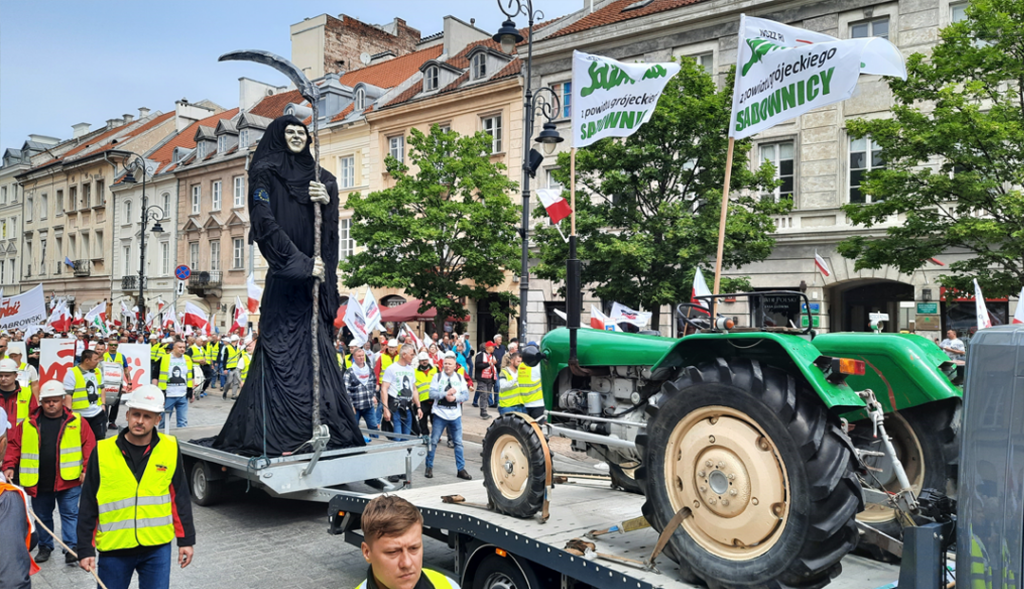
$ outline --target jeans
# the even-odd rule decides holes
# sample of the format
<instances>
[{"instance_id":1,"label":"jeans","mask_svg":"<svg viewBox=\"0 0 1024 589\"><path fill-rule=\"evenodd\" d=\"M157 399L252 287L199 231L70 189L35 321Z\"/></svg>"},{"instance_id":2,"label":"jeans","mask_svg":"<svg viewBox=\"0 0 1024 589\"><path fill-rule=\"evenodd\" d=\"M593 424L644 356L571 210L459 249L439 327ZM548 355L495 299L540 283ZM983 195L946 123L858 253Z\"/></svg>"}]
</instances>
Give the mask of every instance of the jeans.
<instances>
[{"instance_id":1,"label":"jeans","mask_svg":"<svg viewBox=\"0 0 1024 589\"><path fill-rule=\"evenodd\" d=\"M464 451L463 446L461 417L451 421L442 418L433 414L432 430L430 449L426 461L426 468L433 468L434 457L437 446L444 430L447 429L450 437L453 441L455 446L455 450L456 470L460 471L465 469Z\"/></svg>"},{"instance_id":2,"label":"jeans","mask_svg":"<svg viewBox=\"0 0 1024 589\"><path fill-rule=\"evenodd\" d=\"M241 385L240 372L237 368L226 369L227 378L227 382L226 386L223 390L223 397L226 398L231 391L235 397L240 391Z\"/></svg>"},{"instance_id":3,"label":"jeans","mask_svg":"<svg viewBox=\"0 0 1024 589\"><path fill-rule=\"evenodd\" d=\"M508 413L514 412L525 413L525 409L524 405L520 404L515 406L503 407L498 407L499 416L504 415Z\"/></svg>"},{"instance_id":4,"label":"jeans","mask_svg":"<svg viewBox=\"0 0 1024 589\"><path fill-rule=\"evenodd\" d=\"M202 386L202 393L205 393L211 385L213 377L213 369L208 365L205 364L201 366L204 378L204 382Z\"/></svg>"},{"instance_id":5,"label":"jeans","mask_svg":"<svg viewBox=\"0 0 1024 589\"><path fill-rule=\"evenodd\" d=\"M37 492L37 496L32 498L32 509L48 529L53 530L53 511L55 506L58 508L61 520L61 539L67 545L73 547L77 545L77 526L79 499L81 492L81 486L76 486L66 490L55 492ZM52 536L42 530L38 530L38 545L53 550L55 544Z\"/></svg>"},{"instance_id":6,"label":"jeans","mask_svg":"<svg viewBox=\"0 0 1024 589\"><path fill-rule=\"evenodd\" d=\"M391 419L394 429L394 433L405 434L412 434L412 411L410 410L404 411L397 409L391 412Z\"/></svg>"},{"instance_id":7,"label":"jeans","mask_svg":"<svg viewBox=\"0 0 1024 589\"><path fill-rule=\"evenodd\" d=\"M177 414L176 427L187 427L187 415L189 402L186 396L179 397L167 397L165 400L165 411L161 418L158 429L163 429L164 425L164 418L169 418L172 413L176 411Z\"/></svg>"},{"instance_id":8,"label":"jeans","mask_svg":"<svg viewBox=\"0 0 1024 589\"><path fill-rule=\"evenodd\" d=\"M358 425L360 418L365 421L367 429L376 430L379 428L379 419L377 415L377 409L372 406L361 409L355 409L356 420ZM373 439L379 436L373 435Z\"/></svg>"},{"instance_id":9,"label":"jeans","mask_svg":"<svg viewBox=\"0 0 1024 589\"><path fill-rule=\"evenodd\" d=\"M545 411L545 406L535 406L533 407L524 407L525 411L528 415L536 420L543 419Z\"/></svg>"},{"instance_id":10,"label":"jeans","mask_svg":"<svg viewBox=\"0 0 1024 589\"><path fill-rule=\"evenodd\" d=\"M476 382L476 392L474 398L474 404L479 404L482 414L486 413L486 406L497 407L497 395L494 391L494 381L481 379ZM483 401L479 401L482 397Z\"/></svg>"},{"instance_id":11,"label":"jeans","mask_svg":"<svg viewBox=\"0 0 1024 589\"><path fill-rule=\"evenodd\" d=\"M169 589L169 583L171 560L171 542L143 553L131 556L116 556L100 553L97 560L98 566L98 575L100 579L108 589L128 589L134 572L138 571L139 589Z\"/></svg>"}]
</instances>

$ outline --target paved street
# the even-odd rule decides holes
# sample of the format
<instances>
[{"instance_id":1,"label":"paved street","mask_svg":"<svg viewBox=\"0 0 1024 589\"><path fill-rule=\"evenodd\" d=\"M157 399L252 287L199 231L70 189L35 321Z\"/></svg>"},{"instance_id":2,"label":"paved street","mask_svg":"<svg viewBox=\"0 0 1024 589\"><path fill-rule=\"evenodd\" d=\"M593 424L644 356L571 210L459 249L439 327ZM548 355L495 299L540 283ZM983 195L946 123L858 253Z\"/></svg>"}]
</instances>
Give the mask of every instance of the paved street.
<instances>
[{"instance_id":1,"label":"paved street","mask_svg":"<svg viewBox=\"0 0 1024 589\"><path fill-rule=\"evenodd\" d=\"M245 484L237 484L231 499L212 507L192 506L198 535L194 563L184 570L172 568L171 586L196 589L215 588L333 589L355 587L365 576L365 563L358 549L345 543L341 537L327 535L326 505L271 498L261 491L253 490L247 494ZM33 577L33 586L45 589L83 589L97 586L91 576L77 567L65 566L58 550L55 557L41 566L41 572ZM224 422L232 401L222 401L218 394L192 404L188 414L190 426L214 425ZM438 485L456 482L453 451L442 444L435 459L435 477L431 481L422 477L422 466L414 476L414 487L426 484ZM425 564L452 570L452 551L444 544L425 537ZM482 435L488 423L478 418L475 408L470 407L465 410L466 434L469 440ZM466 441L467 468L481 485L479 442ZM373 492L369 486L353 485L351 489L362 492Z\"/></svg>"}]
</instances>

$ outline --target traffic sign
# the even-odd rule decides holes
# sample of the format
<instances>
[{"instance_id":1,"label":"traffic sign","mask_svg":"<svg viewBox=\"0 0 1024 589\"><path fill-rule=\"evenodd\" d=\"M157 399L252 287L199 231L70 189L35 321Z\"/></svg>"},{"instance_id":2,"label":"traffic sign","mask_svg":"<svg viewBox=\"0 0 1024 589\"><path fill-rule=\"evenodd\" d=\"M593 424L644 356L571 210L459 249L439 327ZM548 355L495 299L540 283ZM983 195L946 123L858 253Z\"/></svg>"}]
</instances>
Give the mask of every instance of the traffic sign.
<instances>
[{"instance_id":1,"label":"traffic sign","mask_svg":"<svg viewBox=\"0 0 1024 589\"><path fill-rule=\"evenodd\" d=\"M186 265L180 265L175 268L174 275L175 273L176 278L183 281L186 280L190 277L191 273L190 268Z\"/></svg>"},{"instance_id":2,"label":"traffic sign","mask_svg":"<svg viewBox=\"0 0 1024 589\"><path fill-rule=\"evenodd\" d=\"M176 286L176 293L179 295L183 295L185 292L185 281L183 280L178 280Z\"/></svg>"}]
</instances>

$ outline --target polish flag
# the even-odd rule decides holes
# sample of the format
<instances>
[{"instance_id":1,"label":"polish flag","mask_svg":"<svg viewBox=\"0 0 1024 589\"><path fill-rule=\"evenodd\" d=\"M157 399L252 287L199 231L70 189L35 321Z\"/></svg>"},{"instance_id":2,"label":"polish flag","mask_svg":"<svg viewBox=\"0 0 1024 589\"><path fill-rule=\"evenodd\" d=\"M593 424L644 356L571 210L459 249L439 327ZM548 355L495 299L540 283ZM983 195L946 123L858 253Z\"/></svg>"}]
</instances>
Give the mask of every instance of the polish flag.
<instances>
[{"instance_id":1,"label":"polish flag","mask_svg":"<svg viewBox=\"0 0 1024 589\"><path fill-rule=\"evenodd\" d=\"M236 304L234 320L229 332L230 333L237 330L241 336L245 336L248 323L248 311L247 307L242 305L240 298L236 297Z\"/></svg>"},{"instance_id":2,"label":"polish flag","mask_svg":"<svg viewBox=\"0 0 1024 589\"><path fill-rule=\"evenodd\" d=\"M937 258L935 257L931 257L930 259L929 257L929 261L937 265L942 266L946 266L946 264Z\"/></svg>"},{"instance_id":3,"label":"polish flag","mask_svg":"<svg viewBox=\"0 0 1024 589\"><path fill-rule=\"evenodd\" d=\"M71 318L68 312L67 305L62 299L55 307L49 318L48 317L47 325L51 326L56 332L65 332L70 330Z\"/></svg>"},{"instance_id":4,"label":"polish flag","mask_svg":"<svg viewBox=\"0 0 1024 589\"><path fill-rule=\"evenodd\" d=\"M181 331L177 321L177 319L173 309L169 309L163 314L162 327L165 329L171 330L173 333L177 333Z\"/></svg>"},{"instance_id":5,"label":"polish flag","mask_svg":"<svg viewBox=\"0 0 1024 589\"><path fill-rule=\"evenodd\" d=\"M400 335L404 335L411 339L414 346L417 352L418 352L424 349L424 343L405 323L399 333Z\"/></svg>"},{"instance_id":6,"label":"polish flag","mask_svg":"<svg viewBox=\"0 0 1024 589\"><path fill-rule=\"evenodd\" d=\"M185 309L184 324L188 326L193 326L199 329L202 329L209 333L209 321L207 315L197 306L190 302L186 302Z\"/></svg>"},{"instance_id":7,"label":"polish flag","mask_svg":"<svg viewBox=\"0 0 1024 589\"><path fill-rule=\"evenodd\" d=\"M991 327L992 325L982 292L976 278L974 279L975 299L976 306L977 328L979 330Z\"/></svg>"},{"instance_id":8,"label":"polish flag","mask_svg":"<svg viewBox=\"0 0 1024 589\"><path fill-rule=\"evenodd\" d=\"M561 189L538 189L537 192L541 202L550 218L553 225L557 225L561 220L571 215L572 211L568 202L560 195Z\"/></svg>"},{"instance_id":9,"label":"polish flag","mask_svg":"<svg viewBox=\"0 0 1024 589\"><path fill-rule=\"evenodd\" d=\"M1022 288L1019 296L1016 310L1012 322L1014 324L1024 324L1024 288Z\"/></svg>"},{"instance_id":10,"label":"polish flag","mask_svg":"<svg viewBox=\"0 0 1024 589\"><path fill-rule=\"evenodd\" d=\"M707 285L705 280L699 267L696 270L693 282L691 296L691 303L698 305L704 309L703 313L710 315L710 300L702 300L697 297L704 296L711 296L711 292Z\"/></svg>"},{"instance_id":11,"label":"polish flag","mask_svg":"<svg viewBox=\"0 0 1024 589\"><path fill-rule=\"evenodd\" d=\"M592 305L590 320L590 327L600 330L606 330L615 331L615 327L610 318L605 315L594 305Z\"/></svg>"},{"instance_id":12,"label":"polish flag","mask_svg":"<svg viewBox=\"0 0 1024 589\"><path fill-rule=\"evenodd\" d=\"M247 305L249 313L255 313L258 309L261 299L264 290L256 284L255 277L251 272L247 279Z\"/></svg>"},{"instance_id":13,"label":"polish flag","mask_svg":"<svg viewBox=\"0 0 1024 589\"><path fill-rule=\"evenodd\" d=\"M827 265L825 260L815 251L815 264L820 272L826 277L831 276L831 272Z\"/></svg>"}]
</instances>

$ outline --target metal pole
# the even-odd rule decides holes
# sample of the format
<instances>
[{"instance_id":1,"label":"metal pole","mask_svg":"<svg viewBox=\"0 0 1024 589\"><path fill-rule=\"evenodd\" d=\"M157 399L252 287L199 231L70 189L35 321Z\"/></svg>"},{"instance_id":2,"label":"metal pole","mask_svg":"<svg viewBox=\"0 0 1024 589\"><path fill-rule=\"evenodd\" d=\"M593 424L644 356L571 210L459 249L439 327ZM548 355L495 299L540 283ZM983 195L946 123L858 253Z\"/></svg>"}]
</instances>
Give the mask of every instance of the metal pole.
<instances>
[{"instance_id":1,"label":"metal pole","mask_svg":"<svg viewBox=\"0 0 1024 589\"><path fill-rule=\"evenodd\" d=\"M147 213L147 209L148 203L145 188L146 179L145 164L143 160L142 165L142 174L143 178L142 185L141 228L140 237L140 257L139 280L139 295L137 303L139 310L139 320L141 326L144 322L146 317L145 301L144 299L145 267L145 241Z\"/></svg>"},{"instance_id":2,"label":"metal pole","mask_svg":"<svg viewBox=\"0 0 1024 589\"><path fill-rule=\"evenodd\" d=\"M532 0L528 0L527 4L528 18L528 53L526 64L524 104L524 138L522 176L523 180L522 201L522 253L520 287L520 316L518 337L520 342L528 341L527 330L527 317L529 282L529 237L530 182L529 163L529 151L532 134L533 120L531 81L532 57L532 37L534 21L532 5Z\"/></svg>"}]
</instances>

